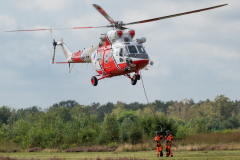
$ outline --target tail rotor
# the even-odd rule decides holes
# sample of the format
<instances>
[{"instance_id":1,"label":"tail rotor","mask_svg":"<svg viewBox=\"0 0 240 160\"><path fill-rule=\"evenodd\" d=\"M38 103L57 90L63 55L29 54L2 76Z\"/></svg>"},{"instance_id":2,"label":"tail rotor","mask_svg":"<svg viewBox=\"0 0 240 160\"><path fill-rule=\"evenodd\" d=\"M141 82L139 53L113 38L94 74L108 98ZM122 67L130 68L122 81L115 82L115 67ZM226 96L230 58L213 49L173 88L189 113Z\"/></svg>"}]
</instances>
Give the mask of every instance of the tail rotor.
<instances>
[{"instance_id":1,"label":"tail rotor","mask_svg":"<svg viewBox=\"0 0 240 160\"><path fill-rule=\"evenodd\" d=\"M57 42L56 42L52 32L52 29L50 27L50 31L53 39L53 46L54 48L52 60L52 64L54 64L55 54L55 53Z\"/></svg>"}]
</instances>

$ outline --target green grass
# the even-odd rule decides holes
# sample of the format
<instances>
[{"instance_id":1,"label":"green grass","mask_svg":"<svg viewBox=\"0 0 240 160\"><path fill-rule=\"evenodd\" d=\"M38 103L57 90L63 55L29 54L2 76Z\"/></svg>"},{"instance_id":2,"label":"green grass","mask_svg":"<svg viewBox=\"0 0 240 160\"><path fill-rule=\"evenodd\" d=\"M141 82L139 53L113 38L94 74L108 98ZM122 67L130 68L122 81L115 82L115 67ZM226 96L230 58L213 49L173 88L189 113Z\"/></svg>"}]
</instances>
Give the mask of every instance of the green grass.
<instances>
[{"instance_id":1,"label":"green grass","mask_svg":"<svg viewBox=\"0 0 240 160\"><path fill-rule=\"evenodd\" d=\"M20 149L21 148L19 144L14 143L10 142L0 142L0 151L2 149L6 150L10 150L15 148L19 148Z\"/></svg>"},{"instance_id":2,"label":"green grass","mask_svg":"<svg viewBox=\"0 0 240 160\"><path fill-rule=\"evenodd\" d=\"M12 157L22 158L26 158L28 159L33 158L37 158L44 159L53 158L54 156L58 156L59 158L68 159L81 159L88 158L88 159L92 158L96 159L98 157L103 158L103 159L107 157L115 158L120 157L133 157L152 160L166 159L183 160L208 160L206 159L213 160L221 160L236 159L236 160L240 159L240 150L235 150L237 151L189 151L173 152L174 156L174 157L164 157L160 158L161 157L156 157L156 152L154 151L129 152L90 152L70 153L57 153L39 152L27 153L29 152L9 153L0 153L0 155ZM164 156L165 156L165 152L164 151Z\"/></svg>"},{"instance_id":3,"label":"green grass","mask_svg":"<svg viewBox=\"0 0 240 160\"><path fill-rule=\"evenodd\" d=\"M177 160L194 159L198 159L202 160L207 159L211 160L214 159L225 159L240 159L240 135L239 130L237 132L223 133L214 133L202 134L190 135L185 138L178 140L174 139L172 148L174 152L174 158L169 157L157 158L155 148L156 150L156 144L153 139L154 138L144 139L143 144L139 144L135 146L131 146L130 144L118 144L118 149L114 152L92 152L70 153L65 153L64 150L56 149L45 149L44 151L31 153L25 151L29 150L21 147L21 145L8 142L0 142L0 149L9 150L16 148L20 151L20 150L23 152L13 153L0 153L0 155L12 157L32 159L31 158L49 159L57 156L64 159L79 159L92 158L97 159L95 158L99 157L103 159L107 157L115 158L120 157L133 157L145 159L172 159ZM202 148L206 148L207 151L191 151L195 148L195 150ZM217 146L217 150L209 150L212 146ZM128 152L124 152L127 150L123 148L130 148ZM164 140L162 140L162 145L165 146ZM141 151L144 150L151 150L154 149L154 151ZM131 152L135 150L140 152ZM113 145L112 143L108 145Z\"/></svg>"}]
</instances>

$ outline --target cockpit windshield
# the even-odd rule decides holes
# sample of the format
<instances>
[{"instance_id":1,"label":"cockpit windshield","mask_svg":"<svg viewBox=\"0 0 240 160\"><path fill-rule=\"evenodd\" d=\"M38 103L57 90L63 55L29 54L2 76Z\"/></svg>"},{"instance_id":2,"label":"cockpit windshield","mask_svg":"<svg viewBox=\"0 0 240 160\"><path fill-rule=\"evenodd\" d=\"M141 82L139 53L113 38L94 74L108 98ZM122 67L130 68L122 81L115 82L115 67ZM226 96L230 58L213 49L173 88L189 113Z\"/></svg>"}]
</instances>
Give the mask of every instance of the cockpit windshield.
<instances>
[{"instance_id":1,"label":"cockpit windshield","mask_svg":"<svg viewBox=\"0 0 240 160\"><path fill-rule=\"evenodd\" d=\"M145 51L143 47L144 46L137 45L137 46L139 53L145 53Z\"/></svg>"},{"instance_id":2,"label":"cockpit windshield","mask_svg":"<svg viewBox=\"0 0 240 160\"><path fill-rule=\"evenodd\" d=\"M138 53L137 49L136 49L135 45L130 45L128 46L127 46L130 53Z\"/></svg>"}]
</instances>

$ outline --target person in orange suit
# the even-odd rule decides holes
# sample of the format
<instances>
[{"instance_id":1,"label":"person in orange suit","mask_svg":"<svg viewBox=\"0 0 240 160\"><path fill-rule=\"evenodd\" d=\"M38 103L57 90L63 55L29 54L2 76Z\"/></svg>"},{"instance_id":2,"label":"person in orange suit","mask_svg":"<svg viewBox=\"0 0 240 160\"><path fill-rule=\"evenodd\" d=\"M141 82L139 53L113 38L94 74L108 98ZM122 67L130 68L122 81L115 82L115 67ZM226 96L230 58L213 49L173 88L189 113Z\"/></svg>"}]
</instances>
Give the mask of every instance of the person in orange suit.
<instances>
[{"instance_id":1,"label":"person in orange suit","mask_svg":"<svg viewBox=\"0 0 240 160\"><path fill-rule=\"evenodd\" d=\"M166 156L167 158L170 154L172 158L173 156L173 154L171 148L173 137L170 133L170 132L168 129L166 132L167 135L165 136L166 144Z\"/></svg>"},{"instance_id":2,"label":"person in orange suit","mask_svg":"<svg viewBox=\"0 0 240 160\"><path fill-rule=\"evenodd\" d=\"M162 150L162 146L160 140L161 142L162 136L162 134L161 136L159 131L156 131L156 135L154 139L157 143L156 145L157 147L157 157L159 157L159 153L160 153L160 157L164 156L163 155Z\"/></svg>"}]
</instances>

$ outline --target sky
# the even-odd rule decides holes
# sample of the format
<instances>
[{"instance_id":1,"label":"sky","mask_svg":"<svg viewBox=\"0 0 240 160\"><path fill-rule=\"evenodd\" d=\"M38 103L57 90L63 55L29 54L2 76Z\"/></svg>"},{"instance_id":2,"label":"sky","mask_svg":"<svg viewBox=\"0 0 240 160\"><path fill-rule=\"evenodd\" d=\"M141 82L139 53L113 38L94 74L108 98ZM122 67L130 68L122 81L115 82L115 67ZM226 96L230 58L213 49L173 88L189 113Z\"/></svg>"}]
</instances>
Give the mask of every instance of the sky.
<instances>
[{"instance_id":1,"label":"sky","mask_svg":"<svg viewBox=\"0 0 240 160\"><path fill-rule=\"evenodd\" d=\"M226 6L208 11L142 24L127 26L135 30L135 38L146 37L147 41L143 44L149 56L154 63L153 67L141 72L148 97L150 102L157 100L167 101L172 100L192 99L196 102L208 99L213 100L218 95L224 95L233 100L240 99L240 0L234 0L151 0L124 0L118 1L99 0L0 0L0 49L1 53L0 64L0 106L6 105L12 108L25 108L35 106L46 108L57 102L68 100L74 100L86 106L96 101L102 104L120 101L128 103L133 102L147 103L141 81L132 87L129 79L123 76L116 77L100 80L97 87L92 86L90 79L96 72L91 64L75 64L70 74L68 70L68 64L51 64L53 49L50 31L9 33L3 31L21 29L50 28L60 28L109 25L108 21L93 8L92 4L98 4L115 20L121 20L126 23L195 10L228 3ZM98 44L100 35L105 33L110 29L104 28L92 29L72 30L52 31L57 41L63 38L63 40L73 53L78 51ZM55 62L66 62L65 58L60 47L57 46Z\"/></svg>"}]
</instances>

